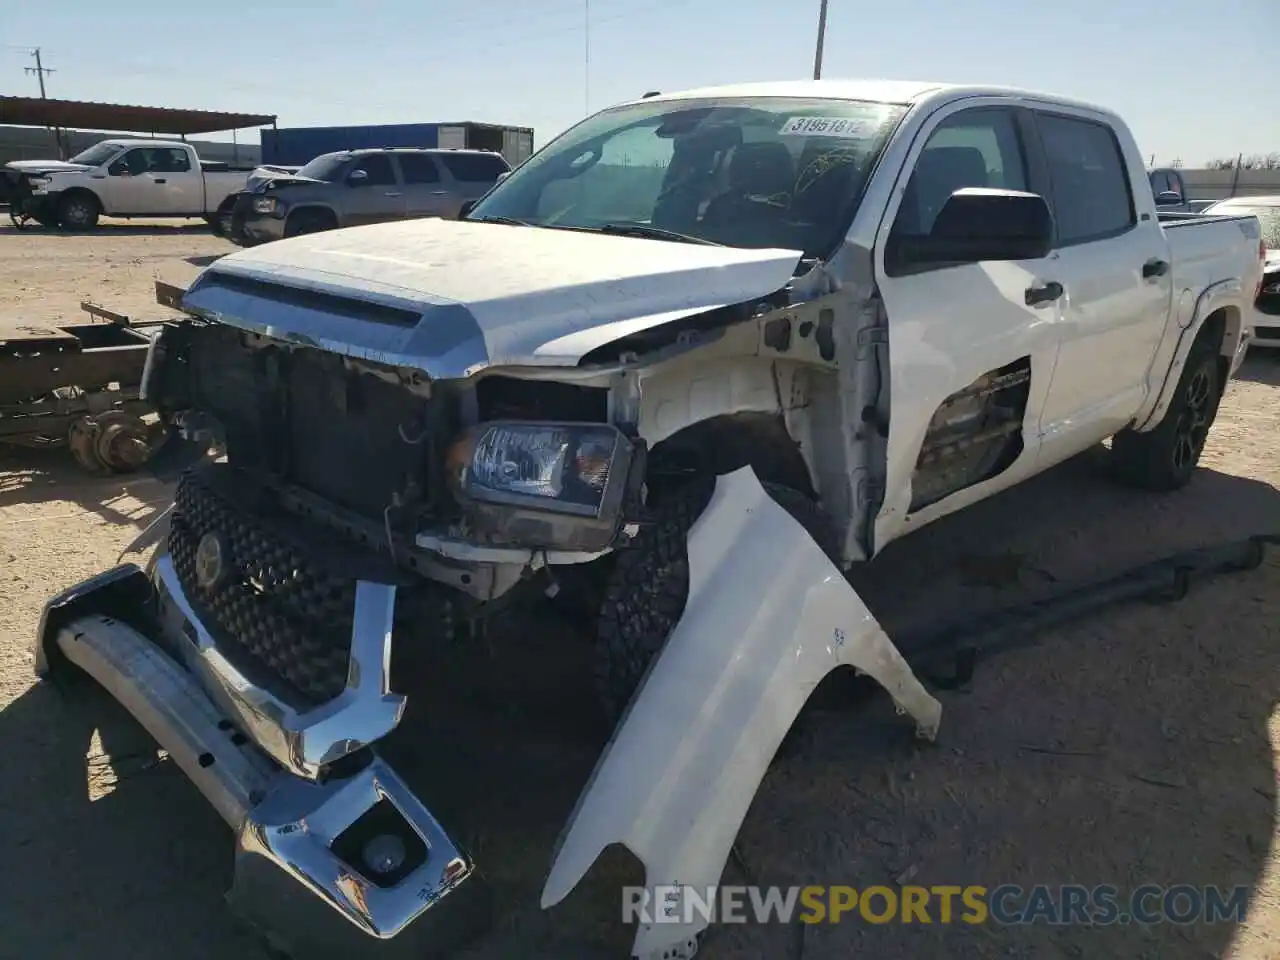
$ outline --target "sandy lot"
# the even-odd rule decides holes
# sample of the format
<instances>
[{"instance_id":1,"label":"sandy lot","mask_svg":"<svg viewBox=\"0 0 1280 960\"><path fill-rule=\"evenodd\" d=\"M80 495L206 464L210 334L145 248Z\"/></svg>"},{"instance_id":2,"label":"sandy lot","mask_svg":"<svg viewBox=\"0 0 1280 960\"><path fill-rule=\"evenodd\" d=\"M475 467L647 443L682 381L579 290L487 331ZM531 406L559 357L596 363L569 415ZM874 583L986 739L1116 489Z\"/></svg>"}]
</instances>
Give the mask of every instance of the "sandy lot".
<instances>
[{"instance_id":1,"label":"sandy lot","mask_svg":"<svg viewBox=\"0 0 1280 960\"><path fill-rule=\"evenodd\" d=\"M717 928L701 954L713 958L1107 957L1266 960L1280 956L1280 885L1276 801L1280 730L1280 556L1277 552L1261 569L1204 584L1179 605L1130 605L1046 635L1041 645L983 662L969 687L939 694L946 712L938 746L914 747L905 727L880 700L823 711L769 774L739 837L741 862L729 866L725 881L791 884L979 884L1244 885L1251 893L1244 925L1022 927L870 924ZM29 646L42 603L53 592L106 567L166 501L168 489L151 479L87 480L60 453L0 452L0 744L7 770L0 782L0 846L10 866L0 916L0 958L263 959L255 941L232 923L220 899L229 878L229 835L215 815L122 711L96 690L72 697L32 681ZM1188 489L1161 499L1116 489L1103 478L1100 450L893 546L857 583L891 634L928 617L991 608L1180 549L1280 528L1280 357L1254 356L1224 402L1202 468ZM570 731L575 692L556 687L554 696L513 708L516 750L466 770L475 797L452 801L501 825L470 839L491 870L509 915L468 958L607 957L620 932L598 915L615 904L604 887L543 916L534 908L550 846L599 744ZM202 230L130 225L80 237L0 229L0 320L71 321L85 297L137 316L153 315L151 277L181 278L231 247ZM525 637L535 654L564 638Z\"/></svg>"}]
</instances>

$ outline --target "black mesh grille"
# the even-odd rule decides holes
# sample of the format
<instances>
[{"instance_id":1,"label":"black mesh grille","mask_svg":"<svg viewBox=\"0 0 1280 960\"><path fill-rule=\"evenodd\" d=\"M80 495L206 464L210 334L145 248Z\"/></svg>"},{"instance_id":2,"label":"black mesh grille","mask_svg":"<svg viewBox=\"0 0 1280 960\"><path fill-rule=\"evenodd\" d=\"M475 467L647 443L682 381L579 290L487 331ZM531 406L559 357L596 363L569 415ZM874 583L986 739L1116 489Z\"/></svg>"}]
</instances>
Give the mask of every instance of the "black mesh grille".
<instances>
[{"instance_id":1,"label":"black mesh grille","mask_svg":"<svg viewBox=\"0 0 1280 960\"><path fill-rule=\"evenodd\" d=\"M253 681L298 707L328 702L344 689L348 674L356 579L326 567L322 554L291 535L279 522L239 505L213 481L212 471L185 474L178 489L168 542L173 564L185 595L216 639L220 651ZM196 552L202 536L220 532L229 548L232 573L211 591L199 587L196 576Z\"/></svg>"}]
</instances>

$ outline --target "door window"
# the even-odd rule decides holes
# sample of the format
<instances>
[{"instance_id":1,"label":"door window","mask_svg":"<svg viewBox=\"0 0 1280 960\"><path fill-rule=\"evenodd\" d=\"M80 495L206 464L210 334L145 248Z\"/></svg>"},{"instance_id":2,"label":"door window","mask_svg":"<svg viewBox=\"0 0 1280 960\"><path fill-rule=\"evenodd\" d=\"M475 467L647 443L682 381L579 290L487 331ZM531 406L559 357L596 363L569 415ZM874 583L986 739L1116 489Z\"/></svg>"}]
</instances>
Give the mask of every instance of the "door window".
<instances>
[{"instance_id":1,"label":"door window","mask_svg":"<svg viewBox=\"0 0 1280 960\"><path fill-rule=\"evenodd\" d=\"M178 173L190 171L190 163L188 155L185 151L179 148L159 148L152 150L152 172L161 172Z\"/></svg>"},{"instance_id":2,"label":"door window","mask_svg":"<svg viewBox=\"0 0 1280 960\"><path fill-rule=\"evenodd\" d=\"M189 172L190 166L188 154L180 148L136 148L128 152L111 164L108 173L113 176L138 176L149 173L168 173Z\"/></svg>"},{"instance_id":3,"label":"door window","mask_svg":"<svg viewBox=\"0 0 1280 960\"><path fill-rule=\"evenodd\" d=\"M440 182L440 175L435 163L431 156L423 153L397 153L405 184L433 184Z\"/></svg>"},{"instance_id":4,"label":"door window","mask_svg":"<svg viewBox=\"0 0 1280 960\"><path fill-rule=\"evenodd\" d=\"M1068 246L1119 235L1137 223L1126 165L1114 132L1107 126L1099 122L1061 115L1039 114L1036 120L1049 167L1059 246Z\"/></svg>"},{"instance_id":5,"label":"door window","mask_svg":"<svg viewBox=\"0 0 1280 960\"><path fill-rule=\"evenodd\" d=\"M969 187L1026 190L1028 181L1026 162L1015 118L1011 111L998 108L977 108L958 112L941 123L930 136L917 160L894 221L887 259L896 260L897 240L927 236L943 206L955 191ZM901 265L889 263L890 271Z\"/></svg>"},{"instance_id":6,"label":"door window","mask_svg":"<svg viewBox=\"0 0 1280 960\"><path fill-rule=\"evenodd\" d=\"M350 173L361 169L368 175L365 179L355 181L354 186L391 186L396 184L395 172L389 155L379 153L365 156L359 159L352 167Z\"/></svg>"}]
</instances>

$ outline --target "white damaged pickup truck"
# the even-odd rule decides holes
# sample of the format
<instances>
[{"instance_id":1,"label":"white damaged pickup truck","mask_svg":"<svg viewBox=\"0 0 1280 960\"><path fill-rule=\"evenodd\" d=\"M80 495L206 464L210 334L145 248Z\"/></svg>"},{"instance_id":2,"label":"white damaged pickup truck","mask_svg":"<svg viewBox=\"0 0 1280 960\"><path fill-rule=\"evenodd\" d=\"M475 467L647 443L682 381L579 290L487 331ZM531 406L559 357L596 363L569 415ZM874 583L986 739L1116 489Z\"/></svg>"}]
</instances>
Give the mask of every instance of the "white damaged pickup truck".
<instances>
[{"instance_id":1,"label":"white damaged pickup truck","mask_svg":"<svg viewBox=\"0 0 1280 960\"><path fill-rule=\"evenodd\" d=\"M1117 478L1152 491L1177 489L1192 477L1224 389L1247 349L1249 313L1261 276L1260 224L1251 216L1160 219L1138 147L1121 119L1100 108L1023 91L906 83L831 81L738 86L651 97L594 114L543 148L458 221L411 221L308 235L221 258L185 294L186 319L163 328L149 355L144 392L197 460L183 475L153 562L117 567L49 601L36 638L37 672L87 671L143 724L237 833L232 904L297 956L437 956L484 924L484 866L424 804L432 781L415 782L387 753L420 677L399 668L435 634L527 589L573 597L592 611L598 699L615 730L566 825L541 896L544 908L565 899L608 845L623 845L644 864L648 888L715 885L766 766L820 679L849 666L878 680L925 738L935 734L942 712L841 573L913 530L1017 483L1110 437ZM705 923L641 923L632 950L641 957L690 957Z\"/></svg>"}]
</instances>

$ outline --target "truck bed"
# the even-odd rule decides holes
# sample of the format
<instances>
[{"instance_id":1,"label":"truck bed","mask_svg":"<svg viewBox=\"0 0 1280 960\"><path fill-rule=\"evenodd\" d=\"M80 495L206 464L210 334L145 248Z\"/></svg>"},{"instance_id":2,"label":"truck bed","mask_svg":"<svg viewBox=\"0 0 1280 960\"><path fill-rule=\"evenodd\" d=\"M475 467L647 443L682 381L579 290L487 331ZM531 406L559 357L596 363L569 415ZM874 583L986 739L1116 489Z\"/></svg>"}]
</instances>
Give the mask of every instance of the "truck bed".
<instances>
[{"instance_id":1,"label":"truck bed","mask_svg":"<svg viewBox=\"0 0 1280 960\"><path fill-rule=\"evenodd\" d=\"M1174 274L1174 294L1185 289L1201 290L1221 280L1240 276L1241 264L1255 263L1259 271L1252 280L1260 279L1259 233L1256 227L1256 218L1249 216L1222 216L1172 212L1157 214L1170 245ZM1256 229L1248 230L1248 221L1254 221Z\"/></svg>"}]
</instances>

